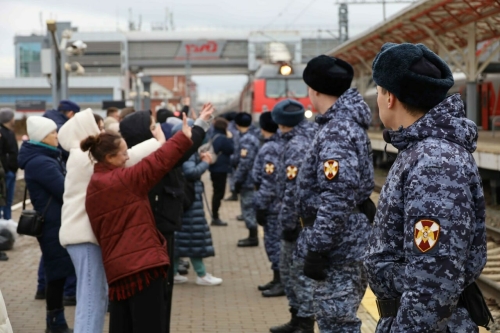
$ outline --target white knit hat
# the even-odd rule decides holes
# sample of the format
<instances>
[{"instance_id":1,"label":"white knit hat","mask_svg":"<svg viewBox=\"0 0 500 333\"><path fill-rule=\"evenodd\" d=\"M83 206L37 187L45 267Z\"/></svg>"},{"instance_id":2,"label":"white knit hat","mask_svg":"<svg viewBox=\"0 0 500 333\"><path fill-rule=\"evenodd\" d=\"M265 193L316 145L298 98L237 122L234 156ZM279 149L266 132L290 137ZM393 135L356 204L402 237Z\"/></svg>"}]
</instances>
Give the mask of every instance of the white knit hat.
<instances>
[{"instance_id":1,"label":"white knit hat","mask_svg":"<svg viewBox=\"0 0 500 333\"><path fill-rule=\"evenodd\" d=\"M31 141L41 142L48 134L57 129L56 123L52 120L44 117L38 116L30 116L27 120L27 133Z\"/></svg>"}]
</instances>

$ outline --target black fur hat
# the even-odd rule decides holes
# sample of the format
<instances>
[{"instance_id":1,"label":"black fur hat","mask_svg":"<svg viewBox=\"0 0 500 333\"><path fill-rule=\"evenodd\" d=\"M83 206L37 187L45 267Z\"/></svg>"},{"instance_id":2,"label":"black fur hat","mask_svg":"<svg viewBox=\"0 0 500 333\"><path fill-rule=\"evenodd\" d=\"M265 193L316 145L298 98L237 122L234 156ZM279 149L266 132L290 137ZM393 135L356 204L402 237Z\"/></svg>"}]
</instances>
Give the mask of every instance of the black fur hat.
<instances>
[{"instance_id":1,"label":"black fur hat","mask_svg":"<svg viewBox=\"0 0 500 333\"><path fill-rule=\"evenodd\" d=\"M261 128L262 129L268 132L272 133L276 133L278 128L278 125L273 121L272 117L271 112L263 112L260 117L259 120L259 124Z\"/></svg>"},{"instance_id":2,"label":"black fur hat","mask_svg":"<svg viewBox=\"0 0 500 333\"><path fill-rule=\"evenodd\" d=\"M276 104L271 112L272 118L276 124L277 124L289 127L293 127L297 125L304 119L305 115L305 110L302 104L295 100L289 99L285 99Z\"/></svg>"},{"instance_id":3,"label":"black fur hat","mask_svg":"<svg viewBox=\"0 0 500 333\"><path fill-rule=\"evenodd\" d=\"M240 112L235 116L234 120L236 124L237 125L241 127L248 127L251 125L252 121L252 116L249 114L244 112Z\"/></svg>"},{"instance_id":4,"label":"black fur hat","mask_svg":"<svg viewBox=\"0 0 500 333\"><path fill-rule=\"evenodd\" d=\"M324 55L320 55L309 61L303 73L303 80L308 86L318 92L328 95L340 97L346 90L350 88L354 73L352 66L348 63L340 59Z\"/></svg>"},{"instance_id":5,"label":"black fur hat","mask_svg":"<svg viewBox=\"0 0 500 333\"><path fill-rule=\"evenodd\" d=\"M447 93L454 83L452 72L446 63L438 56L424 45L420 44L402 43L404 44L387 43L382 46L381 50L375 58L372 66L373 72L373 79L378 86L386 89L393 94L402 102L412 106L427 109L431 109L446 98Z\"/></svg>"}]
</instances>

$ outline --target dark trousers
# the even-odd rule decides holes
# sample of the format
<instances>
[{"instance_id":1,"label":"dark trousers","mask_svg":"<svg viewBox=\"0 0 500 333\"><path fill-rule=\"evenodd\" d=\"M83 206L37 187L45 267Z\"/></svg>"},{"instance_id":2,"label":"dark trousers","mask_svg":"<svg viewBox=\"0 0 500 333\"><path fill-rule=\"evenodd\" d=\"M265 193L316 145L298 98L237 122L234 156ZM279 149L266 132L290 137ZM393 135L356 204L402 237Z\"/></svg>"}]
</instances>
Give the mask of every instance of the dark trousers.
<instances>
[{"instance_id":1,"label":"dark trousers","mask_svg":"<svg viewBox=\"0 0 500 333\"><path fill-rule=\"evenodd\" d=\"M212 209L213 218L218 220L219 216L219 209L221 205L221 201L223 198L225 193L227 177L227 173L219 173L211 172L211 178L213 186Z\"/></svg>"},{"instance_id":2,"label":"dark trousers","mask_svg":"<svg viewBox=\"0 0 500 333\"><path fill-rule=\"evenodd\" d=\"M167 242L167 252L171 261L171 265L168 271L167 279L165 281L165 295L166 317L166 333L170 333L170 324L172 304L173 291L174 281L174 271L173 267L174 253L174 233L170 233L168 234L163 234Z\"/></svg>"},{"instance_id":3,"label":"dark trousers","mask_svg":"<svg viewBox=\"0 0 500 333\"><path fill-rule=\"evenodd\" d=\"M151 282L151 284L128 299L121 301L111 301L110 306L110 333L164 333L166 330L166 320L165 315L166 311L165 298L165 279L161 278Z\"/></svg>"},{"instance_id":4,"label":"dark trousers","mask_svg":"<svg viewBox=\"0 0 500 333\"><path fill-rule=\"evenodd\" d=\"M63 278L53 281L49 281L46 286L46 301L47 311L49 311L63 308L63 296L64 286L67 278Z\"/></svg>"},{"instance_id":5,"label":"dark trousers","mask_svg":"<svg viewBox=\"0 0 500 333\"><path fill-rule=\"evenodd\" d=\"M69 276L65 279L64 294L65 297L72 297L76 296L76 285L77 281L76 278L76 274L72 274L74 275ZM47 288L45 276L45 272L43 260L43 255L40 260L38 271L38 280L37 291L41 292Z\"/></svg>"}]
</instances>

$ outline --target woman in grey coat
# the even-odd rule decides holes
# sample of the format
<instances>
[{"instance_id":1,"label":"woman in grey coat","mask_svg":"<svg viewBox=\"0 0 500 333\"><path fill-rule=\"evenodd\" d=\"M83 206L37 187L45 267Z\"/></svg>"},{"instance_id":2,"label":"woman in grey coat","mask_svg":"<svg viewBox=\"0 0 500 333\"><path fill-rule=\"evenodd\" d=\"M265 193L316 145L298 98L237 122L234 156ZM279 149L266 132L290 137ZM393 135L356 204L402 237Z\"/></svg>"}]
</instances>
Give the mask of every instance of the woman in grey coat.
<instances>
[{"instance_id":1,"label":"woman in grey coat","mask_svg":"<svg viewBox=\"0 0 500 333\"><path fill-rule=\"evenodd\" d=\"M183 173L186 181L194 183L195 195L195 200L188 210L184 212L182 220L182 230L175 233L175 256L173 265L174 273L174 283L184 283L188 281L187 277L182 276L177 273L179 257L189 257L197 276L196 284L210 286L222 284L222 279L213 276L206 272L205 266L203 262L203 258L214 256L214 251L211 234L205 215L202 196L204 190L201 178L202 174L207 171L212 160L210 153L194 153L183 165Z\"/></svg>"}]
</instances>

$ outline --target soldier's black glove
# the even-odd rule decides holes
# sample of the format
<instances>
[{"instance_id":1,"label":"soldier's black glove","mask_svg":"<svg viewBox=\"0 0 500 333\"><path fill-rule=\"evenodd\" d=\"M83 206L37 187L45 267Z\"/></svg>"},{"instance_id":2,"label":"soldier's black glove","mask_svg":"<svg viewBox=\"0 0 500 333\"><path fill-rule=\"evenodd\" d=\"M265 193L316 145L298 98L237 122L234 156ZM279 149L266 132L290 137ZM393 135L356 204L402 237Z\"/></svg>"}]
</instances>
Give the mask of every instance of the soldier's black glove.
<instances>
[{"instance_id":1,"label":"soldier's black glove","mask_svg":"<svg viewBox=\"0 0 500 333\"><path fill-rule=\"evenodd\" d=\"M258 209L260 210L256 210L256 220L258 224L264 227L267 223L267 210L262 210Z\"/></svg>"},{"instance_id":2,"label":"soldier's black glove","mask_svg":"<svg viewBox=\"0 0 500 333\"><path fill-rule=\"evenodd\" d=\"M236 182L234 186L235 190L235 193L239 194L241 191L242 187L242 183L238 182Z\"/></svg>"},{"instance_id":3,"label":"soldier's black glove","mask_svg":"<svg viewBox=\"0 0 500 333\"><path fill-rule=\"evenodd\" d=\"M291 242L293 242L297 240L299 236L301 229L302 228L297 227L296 228L292 230L286 229L282 231L282 239Z\"/></svg>"},{"instance_id":4,"label":"soldier's black glove","mask_svg":"<svg viewBox=\"0 0 500 333\"><path fill-rule=\"evenodd\" d=\"M318 281L322 281L326 279L327 275L325 271L329 266L329 260L327 256L317 252L312 251L308 251L307 255L305 259L304 270L304 275L310 278Z\"/></svg>"}]
</instances>

